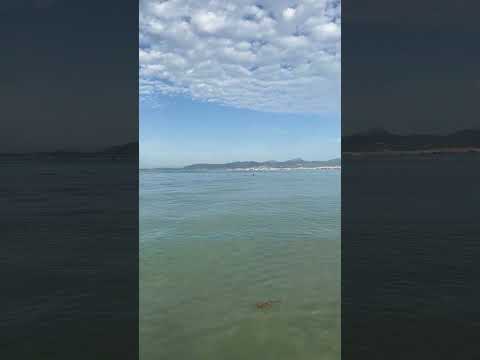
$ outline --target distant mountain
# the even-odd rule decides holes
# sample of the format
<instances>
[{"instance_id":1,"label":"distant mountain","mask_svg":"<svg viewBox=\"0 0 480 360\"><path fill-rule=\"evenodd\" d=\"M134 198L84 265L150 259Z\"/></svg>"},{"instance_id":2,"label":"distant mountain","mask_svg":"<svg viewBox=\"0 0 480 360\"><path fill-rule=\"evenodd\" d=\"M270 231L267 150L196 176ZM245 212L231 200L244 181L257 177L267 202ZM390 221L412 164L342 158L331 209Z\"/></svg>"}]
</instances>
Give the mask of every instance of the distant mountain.
<instances>
[{"instance_id":1,"label":"distant mountain","mask_svg":"<svg viewBox=\"0 0 480 360\"><path fill-rule=\"evenodd\" d=\"M138 157L138 152L139 146L138 142L133 142L129 143L116 146L109 147L103 150L104 151L97 152L97 154L101 154L108 155L116 157L120 157L124 158L127 157L129 158L134 157Z\"/></svg>"},{"instance_id":2,"label":"distant mountain","mask_svg":"<svg viewBox=\"0 0 480 360\"><path fill-rule=\"evenodd\" d=\"M124 159L133 159L138 158L138 141L125 144L108 147L97 151L92 151L88 152L84 151L60 150L48 152L13 153L6 153L0 154L0 157L7 158L39 159L57 159L61 160L92 159L109 159L113 160Z\"/></svg>"},{"instance_id":3,"label":"distant mountain","mask_svg":"<svg viewBox=\"0 0 480 360\"><path fill-rule=\"evenodd\" d=\"M459 131L448 135L430 135L424 134L402 135L393 134L382 129L374 129L367 132L346 136L342 138L342 152L383 152L387 151L394 152L407 152L418 151L433 152L438 151L442 152L451 151L471 151L480 150L480 130L472 129Z\"/></svg>"},{"instance_id":4,"label":"distant mountain","mask_svg":"<svg viewBox=\"0 0 480 360\"><path fill-rule=\"evenodd\" d=\"M187 170L198 170L221 169L225 169L229 170L238 169L278 168L307 168L330 167L336 167L341 165L341 161L339 158L325 161L307 161L297 158L281 162L272 160L264 162L249 161L239 162L235 162L220 164L195 164L184 167Z\"/></svg>"}]
</instances>

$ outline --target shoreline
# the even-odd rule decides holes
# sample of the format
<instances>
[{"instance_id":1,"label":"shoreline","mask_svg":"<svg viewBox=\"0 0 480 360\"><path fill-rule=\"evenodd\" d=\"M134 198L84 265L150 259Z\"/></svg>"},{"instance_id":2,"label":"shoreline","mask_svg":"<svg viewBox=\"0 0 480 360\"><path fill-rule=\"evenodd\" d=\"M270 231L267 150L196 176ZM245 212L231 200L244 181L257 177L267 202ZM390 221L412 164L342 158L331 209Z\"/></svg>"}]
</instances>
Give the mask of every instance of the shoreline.
<instances>
[{"instance_id":1,"label":"shoreline","mask_svg":"<svg viewBox=\"0 0 480 360\"><path fill-rule=\"evenodd\" d=\"M441 156L444 155L476 154L480 154L480 148L470 147L472 148L440 148L420 150L392 150L370 151L344 151L342 154L342 158L348 158L371 157L388 157L393 158L405 156L410 156L417 157L437 155Z\"/></svg>"},{"instance_id":2,"label":"shoreline","mask_svg":"<svg viewBox=\"0 0 480 360\"><path fill-rule=\"evenodd\" d=\"M228 169L224 169L222 170L231 171L255 171L259 172L264 171L284 171L305 170L340 170L342 166L324 166L320 167L304 167L282 168L265 168L261 167L257 168L248 168Z\"/></svg>"}]
</instances>

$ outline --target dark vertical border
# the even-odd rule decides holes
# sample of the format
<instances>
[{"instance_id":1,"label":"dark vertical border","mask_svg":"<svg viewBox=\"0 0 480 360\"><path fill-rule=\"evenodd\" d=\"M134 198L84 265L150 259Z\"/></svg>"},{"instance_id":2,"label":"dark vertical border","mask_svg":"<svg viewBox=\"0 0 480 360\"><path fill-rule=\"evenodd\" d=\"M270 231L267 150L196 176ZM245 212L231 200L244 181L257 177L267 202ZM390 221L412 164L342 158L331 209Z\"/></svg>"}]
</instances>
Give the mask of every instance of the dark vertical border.
<instances>
[{"instance_id":1,"label":"dark vertical border","mask_svg":"<svg viewBox=\"0 0 480 360\"><path fill-rule=\"evenodd\" d=\"M480 357L480 351L475 338L479 332L480 314L479 266L477 260L480 256L480 226L478 221L480 144L480 125L478 121L478 67L480 53L477 40L480 28L473 14L478 14L478 6L471 2L429 1L419 2L411 1L389 2L377 0L364 1L344 0L342 4L342 332L342 359L474 359Z\"/></svg>"},{"instance_id":2,"label":"dark vertical border","mask_svg":"<svg viewBox=\"0 0 480 360\"><path fill-rule=\"evenodd\" d=\"M0 7L0 37L2 45L0 94L2 99L2 123L0 133L0 229L1 234L0 269L1 286L0 307L0 358L8 359L138 359L138 37L138 1L95 1L21 0L1 2Z\"/></svg>"}]
</instances>

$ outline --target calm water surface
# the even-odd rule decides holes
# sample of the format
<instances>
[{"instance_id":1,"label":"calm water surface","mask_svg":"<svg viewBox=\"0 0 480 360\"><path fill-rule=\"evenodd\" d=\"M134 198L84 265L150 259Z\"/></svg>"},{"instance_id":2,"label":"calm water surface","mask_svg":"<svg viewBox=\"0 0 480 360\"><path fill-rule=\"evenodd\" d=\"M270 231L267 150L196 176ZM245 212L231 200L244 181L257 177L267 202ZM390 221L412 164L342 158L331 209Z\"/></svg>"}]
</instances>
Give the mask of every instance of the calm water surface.
<instances>
[{"instance_id":1,"label":"calm water surface","mask_svg":"<svg viewBox=\"0 0 480 360\"><path fill-rule=\"evenodd\" d=\"M138 193L138 165L136 161L44 160L40 159L24 160L3 158L0 162L0 237L2 244L0 255L0 278L2 286L0 301L0 352L4 359L118 359L119 355L138 354L135 338L137 323L138 295L135 290L138 285L138 227L137 223Z\"/></svg>"},{"instance_id":2,"label":"calm water surface","mask_svg":"<svg viewBox=\"0 0 480 360\"><path fill-rule=\"evenodd\" d=\"M342 329L343 357L349 359L416 359L463 358L480 359L479 348L475 339L480 331L480 288L478 284L480 277L480 223L479 218L480 190L480 156L474 154L463 154L416 156L370 157L355 159L343 158L342 169L342 317L345 325Z\"/></svg>"},{"instance_id":3,"label":"calm water surface","mask_svg":"<svg viewBox=\"0 0 480 360\"><path fill-rule=\"evenodd\" d=\"M223 359L274 360L289 359L340 359L340 170L288 171L255 173L219 171L194 172L155 170L142 170L140 176L140 359ZM265 311L257 310L254 303L267 300L281 300L270 309Z\"/></svg>"}]
</instances>

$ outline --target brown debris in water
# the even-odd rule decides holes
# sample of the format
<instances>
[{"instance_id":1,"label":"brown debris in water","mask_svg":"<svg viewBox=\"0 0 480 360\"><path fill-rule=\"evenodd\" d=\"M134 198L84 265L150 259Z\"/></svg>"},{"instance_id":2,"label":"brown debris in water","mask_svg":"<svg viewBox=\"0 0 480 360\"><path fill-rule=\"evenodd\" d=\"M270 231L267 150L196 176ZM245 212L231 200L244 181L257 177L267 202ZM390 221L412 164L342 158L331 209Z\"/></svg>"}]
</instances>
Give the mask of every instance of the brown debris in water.
<instances>
[{"instance_id":1,"label":"brown debris in water","mask_svg":"<svg viewBox=\"0 0 480 360\"><path fill-rule=\"evenodd\" d=\"M257 302L256 304L256 308L259 309L268 309L272 307L274 303L278 303L281 301L277 300L268 300L270 301L261 302Z\"/></svg>"}]
</instances>

